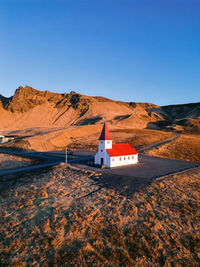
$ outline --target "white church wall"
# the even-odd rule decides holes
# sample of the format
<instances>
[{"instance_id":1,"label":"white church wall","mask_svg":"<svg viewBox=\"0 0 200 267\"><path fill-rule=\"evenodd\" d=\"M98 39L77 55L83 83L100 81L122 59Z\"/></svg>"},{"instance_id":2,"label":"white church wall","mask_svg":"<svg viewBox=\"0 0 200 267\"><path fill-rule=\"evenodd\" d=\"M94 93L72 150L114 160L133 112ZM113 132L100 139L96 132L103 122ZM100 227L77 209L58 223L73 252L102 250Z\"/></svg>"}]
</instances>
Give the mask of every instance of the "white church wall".
<instances>
[{"instance_id":1,"label":"white church wall","mask_svg":"<svg viewBox=\"0 0 200 267\"><path fill-rule=\"evenodd\" d=\"M100 164L99 159L99 153L98 151L95 155L95 164Z\"/></svg>"},{"instance_id":2,"label":"white church wall","mask_svg":"<svg viewBox=\"0 0 200 267\"><path fill-rule=\"evenodd\" d=\"M111 167L111 158L107 152L106 155L106 164L105 165L109 167Z\"/></svg>"},{"instance_id":3,"label":"white church wall","mask_svg":"<svg viewBox=\"0 0 200 267\"><path fill-rule=\"evenodd\" d=\"M97 164L101 165L101 159L103 159L103 165L107 165L108 167L108 163L110 166L110 161L107 157L108 153L107 155L106 149L111 149L112 147L112 140L99 140L98 145L99 143L98 150L98 151L95 156L95 164Z\"/></svg>"},{"instance_id":4,"label":"white church wall","mask_svg":"<svg viewBox=\"0 0 200 267\"><path fill-rule=\"evenodd\" d=\"M106 166L110 167L110 158L106 151L104 152L100 152L98 151L95 156L95 164L100 165L102 165L101 162L101 158L103 158L103 165L107 165Z\"/></svg>"},{"instance_id":5,"label":"white church wall","mask_svg":"<svg viewBox=\"0 0 200 267\"><path fill-rule=\"evenodd\" d=\"M112 140L100 140L98 141L99 149L99 150L112 149Z\"/></svg>"},{"instance_id":6,"label":"white church wall","mask_svg":"<svg viewBox=\"0 0 200 267\"><path fill-rule=\"evenodd\" d=\"M134 155L126 156L114 157L111 158L109 167L125 166L126 165L136 164L138 161L138 154Z\"/></svg>"},{"instance_id":7,"label":"white church wall","mask_svg":"<svg viewBox=\"0 0 200 267\"><path fill-rule=\"evenodd\" d=\"M104 152L106 153L100 152L98 151L95 156L95 164L101 165L101 158L105 159L104 160L103 165L105 165L112 168L113 167L115 167L129 165L138 163L138 154L134 155L126 156L114 157L110 157L106 151Z\"/></svg>"}]
</instances>

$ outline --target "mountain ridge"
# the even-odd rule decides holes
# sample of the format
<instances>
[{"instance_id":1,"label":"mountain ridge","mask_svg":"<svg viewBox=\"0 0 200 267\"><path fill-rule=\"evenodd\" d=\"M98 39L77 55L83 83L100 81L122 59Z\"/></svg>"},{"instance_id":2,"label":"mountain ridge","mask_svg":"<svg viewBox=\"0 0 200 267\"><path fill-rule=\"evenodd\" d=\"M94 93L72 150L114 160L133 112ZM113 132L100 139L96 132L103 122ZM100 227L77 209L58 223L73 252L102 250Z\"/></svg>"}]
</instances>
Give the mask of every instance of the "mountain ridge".
<instances>
[{"instance_id":1,"label":"mountain ridge","mask_svg":"<svg viewBox=\"0 0 200 267\"><path fill-rule=\"evenodd\" d=\"M25 87L19 86L15 91L14 95L8 98L0 95L0 122L3 128L11 128L47 127L64 127L74 125L81 126L91 124L101 124L105 120L109 123L119 125L123 127L162 129L181 131L196 133L200 133L200 102L184 104L161 106L149 103L141 103L117 101L100 96L88 96L77 93L73 91L69 93L55 93L48 91L41 91L26 85Z\"/></svg>"},{"instance_id":2,"label":"mountain ridge","mask_svg":"<svg viewBox=\"0 0 200 267\"><path fill-rule=\"evenodd\" d=\"M10 97L6 97L0 94L0 103L4 105L5 109L14 112L20 111L17 109L12 109L13 105L17 101L19 97L24 96L32 96L30 97L36 96L46 98L46 101L53 102L57 102L55 101L61 99L61 102L67 98L69 99L69 95L80 96L89 99L95 99L99 101L105 102L106 101L114 102L128 104L133 106L136 104L140 104L140 105L145 107L149 105L150 106L154 106L161 107L166 110L170 108L171 108L193 107L198 106L199 108L200 102L194 102L182 104L173 104L165 105L159 106L161 105L154 104L147 102L128 102L116 100L112 100L112 99L100 96L89 96L83 95L74 91L72 91L69 93L57 93L51 92L47 90L43 91L44 90L38 90L31 87L32 86L25 85L25 87L21 86L20 86L15 90L14 95ZM41 102L36 103L36 105L42 104L41 103ZM21 111L23 112L23 108Z\"/></svg>"}]
</instances>

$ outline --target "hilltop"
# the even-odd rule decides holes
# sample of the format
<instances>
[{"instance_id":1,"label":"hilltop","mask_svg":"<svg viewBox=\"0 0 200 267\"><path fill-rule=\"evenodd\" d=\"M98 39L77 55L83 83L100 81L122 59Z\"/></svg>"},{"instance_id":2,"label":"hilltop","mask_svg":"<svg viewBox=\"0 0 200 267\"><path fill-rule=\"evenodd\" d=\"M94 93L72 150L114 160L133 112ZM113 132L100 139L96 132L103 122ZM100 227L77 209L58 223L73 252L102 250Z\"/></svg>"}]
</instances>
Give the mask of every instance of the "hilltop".
<instances>
[{"instance_id":1,"label":"hilltop","mask_svg":"<svg viewBox=\"0 0 200 267\"><path fill-rule=\"evenodd\" d=\"M60 94L47 91L40 91L28 86L22 87L21 85L15 92L13 96L9 98L0 96L0 123L2 128L17 129L22 129L36 127L62 127L100 124L105 120L114 125L119 125L125 127L132 127L140 129L146 128L153 129L165 129L176 130L180 132L188 132L196 134L200 132L200 102L196 103L179 105L160 106L149 103L143 103L115 101L102 97L95 97L87 96L74 92Z\"/></svg>"},{"instance_id":2,"label":"hilltop","mask_svg":"<svg viewBox=\"0 0 200 267\"><path fill-rule=\"evenodd\" d=\"M148 116L148 111L146 109L156 108L158 106L147 103L127 103L119 101L115 101L102 97L92 97L79 94L75 92L60 94L47 91L39 91L28 86L22 87L20 86L11 98L0 97L1 104L1 108L3 112L1 112L0 121L2 126L16 128L47 127L64 127L72 125L87 125L98 124L105 120L109 121L115 124L127 122L125 124L130 125L134 120L139 128L146 127L149 121L154 121L158 118L152 114ZM5 123L5 116L7 117ZM160 118L162 121L162 116Z\"/></svg>"}]
</instances>

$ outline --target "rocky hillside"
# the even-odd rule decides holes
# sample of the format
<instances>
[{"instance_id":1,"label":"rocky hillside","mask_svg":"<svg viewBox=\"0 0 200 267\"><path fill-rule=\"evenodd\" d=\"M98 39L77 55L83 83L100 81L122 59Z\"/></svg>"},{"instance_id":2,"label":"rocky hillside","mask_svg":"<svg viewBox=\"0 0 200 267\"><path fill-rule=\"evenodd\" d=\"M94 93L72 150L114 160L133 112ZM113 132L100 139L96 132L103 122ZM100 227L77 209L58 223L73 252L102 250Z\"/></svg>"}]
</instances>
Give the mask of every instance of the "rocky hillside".
<instances>
[{"instance_id":1,"label":"rocky hillside","mask_svg":"<svg viewBox=\"0 0 200 267\"><path fill-rule=\"evenodd\" d=\"M22 129L38 127L60 127L77 126L99 124L106 120L111 124L126 127L140 129L148 128L153 129L168 129L182 132L189 132L195 134L200 132L200 103L187 104L183 105L159 106L148 103L142 103L114 101L103 97L92 97L83 95L73 92L60 94L47 91L40 91L27 86L24 87L20 86L11 98L6 98L0 95L0 124L3 129Z\"/></svg>"},{"instance_id":2,"label":"rocky hillside","mask_svg":"<svg viewBox=\"0 0 200 267\"><path fill-rule=\"evenodd\" d=\"M182 131L191 133L198 134L200 133L200 102L196 103L192 103L179 105L173 105L163 106L161 107L163 111L167 114L167 117L165 121L156 122L156 126L157 125L161 127L165 127L171 129L175 129L178 131Z\"/></svg>"},{"instance_id":3,"label":"rocky hillside","mask_svg":"<svg viewBox=\"0 0 200 267\"><path fill-rule=\"evenodd\" d=\"M3 96L0 94L0 111L3 107L4 109L8 104L11 99L12 98L7 98Z\"/></svg>"},{"instance_id":4,"label":"rocky hillside","mask_svg":"<svg viewBox=\"0 0 200 267\"><path fill-rule=\"evenodd\" d=\"M101 123L105 120L109 121L114 124L122 124L131 125L135 122L135 128L145 128L149 122L157 120L157 116L153 114L149 115L146 109L150 109L156 107L155 105L146 103L128 103L116 101L101 97L92 97L86 96L73 92L61 94L53 93L46 91L38 91L28 86L22 87L20 86L15 92L14 96L8 99L1 97L0 102L2 103L1 107L0 122L3 127L21 129L35 127L64 127L72 125L88 125ZM160 121L164 118L159 115Z\"/></svg>"}]
</instances>

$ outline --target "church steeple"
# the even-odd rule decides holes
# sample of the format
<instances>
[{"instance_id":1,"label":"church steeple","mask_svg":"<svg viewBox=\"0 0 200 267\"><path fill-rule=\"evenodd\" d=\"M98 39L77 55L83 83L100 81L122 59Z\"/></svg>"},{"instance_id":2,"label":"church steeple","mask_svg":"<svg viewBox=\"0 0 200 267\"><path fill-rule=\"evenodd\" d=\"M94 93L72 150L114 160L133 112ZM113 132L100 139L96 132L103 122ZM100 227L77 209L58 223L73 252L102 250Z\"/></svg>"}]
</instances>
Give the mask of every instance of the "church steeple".
<instances>
[{"instance_id":1,"label":"church steeple","mask_svg":"<svg viewBox=\"0 0 200 267\"><path fill-rule=\"evenodd\" d=\"M107 123L105 122L100 136L99 139L100 140L105 140L103 141L108 140L112 140L112 138L111 138L107 127Z\"/></svg>"},{"instance_id":2,"label":"church steeple","mask_svg":"<svg viewBox=\"0 0 200 267\"><path fill-rule=\"evenodd\" d=\"M112 138L110 136L107 126L106 122L105 122L100 136L99 139L98 144L99 142L99 148L100 154L105 153L106 153L106 149L112 149Z\"/></svg>"}]
</instances>

